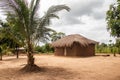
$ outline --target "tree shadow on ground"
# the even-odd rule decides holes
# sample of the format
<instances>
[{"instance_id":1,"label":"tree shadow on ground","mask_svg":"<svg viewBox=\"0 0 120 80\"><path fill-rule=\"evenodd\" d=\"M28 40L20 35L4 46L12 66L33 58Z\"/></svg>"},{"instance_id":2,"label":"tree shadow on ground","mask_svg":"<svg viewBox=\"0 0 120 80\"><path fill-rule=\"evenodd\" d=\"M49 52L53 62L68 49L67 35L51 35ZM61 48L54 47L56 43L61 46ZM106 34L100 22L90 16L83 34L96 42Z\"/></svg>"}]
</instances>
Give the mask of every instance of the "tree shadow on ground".
<instances>
[{"instance_id":1,"label":"tree shadow on ground","mask_svg":"<svg viewBox=\"0 0 120 80\"><path fill-rule=\"evenodd\" d=\"M46 66L42 66L37 70L39 71L25 72L20 70L19 75L22 74L26 74L24 75L31 74L31 75L38 74L40 76L46 76L50 78L58 77L60 78L69 79L74 78L72 76L76 74L76 73L71 72L71 71L60 67ZM52 79L50 79L50 80L51 80Z\"/></svg>"},{"instance_id":2,"label":"tree shadow on ground","mask_svg":"<svg viewBox=\"0 0 120 80\"><path fill-rule=\"evenodd\" d=\"M36 72L37 71L33 72L24 72L20 70L22 69L18 68L14 68L0 69L0 73L3 73L1 74L0 75L0 80L59 80L59 78L62 79L67 80L65 79L70 80L71 79L72 80L74 75L74 78L77 73L73 72L71 72L71 71L67 69L67 70L63 68L50 66L43 66L39 68L42 70L40 70ZM45 79L42 79L43 78Z\"/></svg>"},{"instance_id":3,"label":"tree shadow on ground","mask_svg":"<svg viewBox=\"0 0 120 80\"><path fill-rule=\"evenodd\" d=\"M11 77L17 73L19 68L6 68L4 69L0 69L0 80L13 80L10 78L13 78Z\"/></svg>"},{"instance_id":4,"label":"tree shadow on ground","mask_svg":"<svg viewBox=\"0 0 120 80\"><path fill-rule=\"evenodd\" d=\"M94 56L98 56L107 57L111 56L108 54L97 54Z\"/></svg>"},{"instance_id":5,"label":"tree shadow on ground","mask_svg":"<svg viewBox=\"0 0 120 80\"><path fill-rule=\"evenodd\" d=\"M94 55L97 56L108 57L112 56L115 57L120 57L120 55L116 53L116 56L113 55L115 54L98 54Z\"/></svg>"},{"instance_id":6,"label":"tree shadow on ground","mask_svg":"<svg viewBox=\"0 0 120 80\"><path fill-rule=\"evenodd\" d=\"M23 60L27 58L17 58L19 59L15 58L9 58L1 60L4 61L17 61L20 60L18 61Z\"/></svg>"}]
</instances>

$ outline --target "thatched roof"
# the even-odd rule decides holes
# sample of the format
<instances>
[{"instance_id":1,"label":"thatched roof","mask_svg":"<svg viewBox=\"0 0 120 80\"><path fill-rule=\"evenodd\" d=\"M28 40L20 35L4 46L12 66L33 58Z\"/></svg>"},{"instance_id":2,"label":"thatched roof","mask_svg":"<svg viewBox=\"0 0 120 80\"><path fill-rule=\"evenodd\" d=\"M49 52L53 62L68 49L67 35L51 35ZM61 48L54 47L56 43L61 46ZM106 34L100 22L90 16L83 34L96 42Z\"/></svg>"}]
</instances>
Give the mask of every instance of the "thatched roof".
<instances>
[{"instance_id":1,"label":"thatched roof","mask_svg":"<svg viewBox=\"0 0 120 80\"><path fill-rule=\"evenodd\" d=\"M83 46L88 46L90 44L95 44L99 43L93 40L88 39L78 34L72 34L74 35L69 35L62 38L56 41L51 44L52 47L71 47L72 46L74 42L81 44Z\"/></svg>"}]
</instances>

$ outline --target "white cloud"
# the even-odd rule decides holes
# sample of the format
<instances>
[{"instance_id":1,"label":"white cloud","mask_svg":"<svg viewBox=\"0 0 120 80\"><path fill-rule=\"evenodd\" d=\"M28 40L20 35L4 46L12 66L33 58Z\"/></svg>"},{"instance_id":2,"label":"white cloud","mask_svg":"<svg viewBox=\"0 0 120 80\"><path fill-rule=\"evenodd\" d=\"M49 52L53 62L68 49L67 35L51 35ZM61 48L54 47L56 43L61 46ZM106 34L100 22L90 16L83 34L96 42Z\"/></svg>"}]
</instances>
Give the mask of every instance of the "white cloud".
<instances>
[{"instance_id":1,"label":"white cloud","mask_svg":"<svg viewBox=\"0 0 120 80\"><path fill-rule=\"evenodd\" d=\"M106 1L102 0L89 0L85 1L85 0L84 1L78 0L69 0L71 1L65 0L61 0L67 5L71 7L71 11L69 13L65 12L61 12L59 13L60 19L61 20L52 20L53 24L51 25L55 30L63 32L67 34L80 34L86 37L100 42L100 43L103 42L108 43L110 39L111 40L114 40L114 38L110 37L110 35L107 30L106 27L107 25L105 19L106 15L106 11L108 10L110 4L114 2L114 0L104 0Z\"/></svg>"}]
</instances>

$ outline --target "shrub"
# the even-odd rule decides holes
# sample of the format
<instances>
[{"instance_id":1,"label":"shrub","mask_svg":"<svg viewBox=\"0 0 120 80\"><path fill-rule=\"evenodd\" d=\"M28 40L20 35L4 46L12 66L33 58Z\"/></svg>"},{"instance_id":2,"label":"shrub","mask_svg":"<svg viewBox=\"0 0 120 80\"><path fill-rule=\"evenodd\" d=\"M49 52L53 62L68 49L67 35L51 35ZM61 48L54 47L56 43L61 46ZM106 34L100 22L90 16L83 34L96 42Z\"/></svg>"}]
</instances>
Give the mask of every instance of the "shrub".
<instances>
[{"instance_id":1,"label":"shrub","mask_svg":"<svg viewBox=\"0 0 120 80\"><path fill-rule=\"evenodd\" d=\"M50 46L49 44L46 44L40 47L40 46L35 47L35 51L37 51L43 53L53 53L54 51L55 50L51 47Z\"/></svg>"}]
</instances>

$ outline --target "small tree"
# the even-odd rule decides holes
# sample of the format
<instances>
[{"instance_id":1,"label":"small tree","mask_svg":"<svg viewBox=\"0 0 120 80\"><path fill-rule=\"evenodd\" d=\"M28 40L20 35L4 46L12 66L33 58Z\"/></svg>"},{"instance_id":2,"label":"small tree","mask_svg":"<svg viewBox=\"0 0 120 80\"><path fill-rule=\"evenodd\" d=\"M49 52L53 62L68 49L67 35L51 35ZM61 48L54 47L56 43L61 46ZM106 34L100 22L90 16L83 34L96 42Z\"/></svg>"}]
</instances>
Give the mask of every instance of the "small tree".
<instances>
[{"instance_id":1,"label":"small tree","mask_svg":"<svg viewBox=\"0 0 120 80\"><path fill-rule=\"evenodd\" d=\"M23 41L21 38L21 36L17 34L17 31L15 31L11 28L9 23L7 22L2 22L1 20L0 25L1 25L0 30L0 35L1 33L0 40L0 45L3 46L4 46L5 43L7 47L13 49L14 51L15 53L16 51L17 57L18 59L18 49L17 51L18 46L23 46L23 42L22 44L21 39Z\"/></svg>"}]
</instances>

